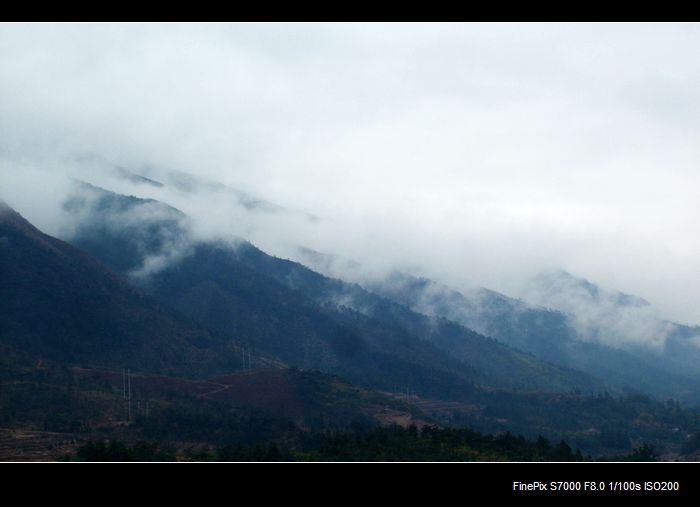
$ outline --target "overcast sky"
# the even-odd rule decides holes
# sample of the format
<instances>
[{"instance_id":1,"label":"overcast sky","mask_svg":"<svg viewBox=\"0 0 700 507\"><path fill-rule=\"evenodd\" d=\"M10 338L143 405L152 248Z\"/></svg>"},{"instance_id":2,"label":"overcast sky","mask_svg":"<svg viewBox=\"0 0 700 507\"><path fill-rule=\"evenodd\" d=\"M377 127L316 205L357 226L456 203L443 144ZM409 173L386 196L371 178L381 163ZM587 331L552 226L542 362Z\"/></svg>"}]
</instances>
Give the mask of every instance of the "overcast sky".
<instances>
[{"instance_id":1,"label":"overcast sky","mask_svg":"<svg viewBox=\"0 0 700 507\"><path fill-rule=\"evenodd\" d=\"M325 219L314 229L267 229L270 249L276 236L299 236L301 243L365 263L410 268L452 285L479 284L515 295L520 282L542 269L563 268L603 285L640 295L660 308L666 317L700 324L700 198L700 24L211 24L207 25L1 24L0 29L0 197L51 233L53 211L65 188L58 175L71 154L94 153L136 171L148 167L169 167L218 180L285 206L308 211Z\"/></svg>"}]
</instances>

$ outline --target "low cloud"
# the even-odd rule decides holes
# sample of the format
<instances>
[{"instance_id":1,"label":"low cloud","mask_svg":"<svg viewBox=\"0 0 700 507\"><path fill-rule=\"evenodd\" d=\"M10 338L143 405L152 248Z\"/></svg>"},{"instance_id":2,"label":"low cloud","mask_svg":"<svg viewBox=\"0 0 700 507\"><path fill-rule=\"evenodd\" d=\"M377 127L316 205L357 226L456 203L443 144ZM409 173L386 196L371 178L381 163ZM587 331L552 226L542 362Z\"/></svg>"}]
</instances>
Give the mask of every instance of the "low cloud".
<instances>
[{"instance_id":1,"label":"low cloud","mask_svg":"<svg viewBox=\"0 0 700 507\"><path fill-rule=\"evenodd\" d=\"M560 271L555 271L540 274L525 284L521 294L522 298L532 305L554 309L567 314L569 323L577 332L578 338L585 341L590 341L625 349L638 347L647 348L660 352L664 350L668 338L674 333L676 326L664 320L657 309L641 298L601 287L586 280L575 277L568 273Z\"/></svg>"},{"instance_id":2,"label":"low cloud","mask_svg":"<svg viewBox=\"0 0 700 507\"><path fill-rule=\"evenodd\" d=\"M0 197L50 234L68 234L61 209L74 177L118 192L165 201L191 216L192 234L202 238L243 236L273 254L297 259L299 245L359 262L368 273L383 273L398 269L431 277L462 290L482 285L515 295L523 280L544 269L561 268L647 299L666 317L695 324L700 313L695 292L700 282L697 229L700 146L697 142L700 66L696 57L700 39L698 25L486 24L287 24L3 24L0 30L0 95L9 99L0 102ZM170 171L182 171L267 201L290 212L253 211L227 190L204 186L189 193L171 184L159 187L110 176L98 161L75 160L87 153L157 181Z\"/></svg>"}]
</instances>

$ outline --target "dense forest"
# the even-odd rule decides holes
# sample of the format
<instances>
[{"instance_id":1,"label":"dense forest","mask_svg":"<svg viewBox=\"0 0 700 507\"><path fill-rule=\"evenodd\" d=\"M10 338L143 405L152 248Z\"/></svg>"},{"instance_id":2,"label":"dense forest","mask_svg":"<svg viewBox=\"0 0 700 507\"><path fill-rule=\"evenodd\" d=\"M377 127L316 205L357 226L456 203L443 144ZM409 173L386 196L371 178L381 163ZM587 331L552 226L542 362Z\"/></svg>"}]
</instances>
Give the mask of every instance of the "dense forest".
<instances>
[{"instance_id":1,"label":"dense forest","mask_svg":"<svg viewBox=\"0 0 700 507\"><path fill-rule=\"evenodd\" d=\"M550 460L603 460L694 453L700 446L697 414L682 408L676 401L659 402L642 395L561 396L556 400L534 393L531 399L505 393L480 415L474 413L470 405L451 404L443 407L357 387L337 377L311 370L252 370L207 381L189 380L132 372L129 378L131 398L124 391L124 372L100 369L52 367L50 363L37 368L0 368L0 428L20 428L50 438L46 446L55 446L55 439L70 439L71 444L62 455L55 448L52 456L68 455L78 459L109 459L110 454L154 459L229 460L407 460L545 461Z\"/></svg>"},{"instance_id":2,"label":"dense forest","mask_svg":"<svg viewBox=\"0 0 700 507\"><path fill-rule=\"evenodd\" d=\"M216 446L193 446L178 451L174 447L141 441L129 445L117 440L90 441L81 446L73 456L65 456L63 460L92 461L295 461L522 461L526 462L547 461L568 462L593 460L592 456L584 456L579 449L574 450L563 440L554 445L542 436L533 441L507 433L493 436L462 428L441 428L433 426L426 426L420 429L413 425L406 428L394 425L387 427L369 429L356 426L342 431L318 431L298 433L291 447L275 443L259 444L232 444ZM652 445L643 444L627 454L607 457L605 461L653 461L658 457Z\"/></svg>"}]
</instances>

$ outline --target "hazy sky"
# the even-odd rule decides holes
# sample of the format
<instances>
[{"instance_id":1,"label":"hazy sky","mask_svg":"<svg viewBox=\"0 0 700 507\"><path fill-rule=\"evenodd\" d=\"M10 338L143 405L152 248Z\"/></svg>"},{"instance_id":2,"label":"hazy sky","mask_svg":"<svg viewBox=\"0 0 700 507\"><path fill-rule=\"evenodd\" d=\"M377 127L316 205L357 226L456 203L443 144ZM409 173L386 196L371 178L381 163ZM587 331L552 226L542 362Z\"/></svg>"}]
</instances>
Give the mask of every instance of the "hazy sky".
<instances>
[{"instance_id":1,"label":"hazy sky","mask_svg":"<svg viewBox=\"0 0 700 507\"><path fill-rule=\"evenodd\" d=\"M294 237L314 248L385 266L410 267L456 287L469 282L515 294L521 281L542 269L562 268L606 286L637 294L658 306L667 317L700 323L700 198L700 24L283 24L0 24L0 196L50 233L55 207L66 187L59 176L71 154L94 153L137 171L146 167L168 167L222 181L274 202L324 217L323 225L313 229L270 226L257 242L273 249L276 236Z\"/></svg>"}]
</instances>

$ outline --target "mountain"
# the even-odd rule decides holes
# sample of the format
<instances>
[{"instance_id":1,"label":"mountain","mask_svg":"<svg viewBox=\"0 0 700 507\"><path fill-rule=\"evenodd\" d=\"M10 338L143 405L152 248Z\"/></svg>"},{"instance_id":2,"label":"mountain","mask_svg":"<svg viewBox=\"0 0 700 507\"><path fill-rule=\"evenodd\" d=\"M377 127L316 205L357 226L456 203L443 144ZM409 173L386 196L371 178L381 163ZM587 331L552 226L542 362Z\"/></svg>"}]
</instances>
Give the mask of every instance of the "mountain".
<instances>
[{"instance_id":1,"label":"mountain","mask_svg":"<svg viewBox=\"0 0 700 507\"><path fill-rule=\"evenodd\" d=\"M238 260L231 245L219 242L191 242L186 219L167 205L129 196L120 196L88 185L77 188L79 196L86 192L90 198L70 198L64 209L77 220L70 241L126 274L141 273L151 259L164 259L175 250L169 241L143 241L148 238L177 237L184 253L146 278L130 277L162 303L199 321L220 335L243 344L255 363L260 355L271 354L298 366L323 368L389 390L404 386L423 385L433 394L470 393L472 380L469 368L441 353L429 344L415 339L403 354L400 346L390 347L390 353L371 346L356 328L358 315L326 309L270 278L254 272ZM385 349L389 346L387 340L401 341L395 330L374 329ZM143 215L142 221L131 219ZM433 362L434 371L427 366Z\"/></svg>"},{"instance_id":2,"label":"mountain","mask_svg":"<svg viewBox=\"0 0 700 507\"><path fill-rule=\"evenodd\" d=\"M73 242L117 271L127 273L150 269L186 248L189 224L186 215L175 208L153 199L143 199L132 196L124 196L112 193L82 181L74 181L73 190L63 205L63 213L70 218L71 227L65 236L77 240Z\"/></svg>"},{"instance_id":3,"label":"mountain","mask_svg":"<svg viewBox=\"0 0 700 507\"><path fill-rule=\"evenodd\" d=\"M602 384L594 378L618 388L650 393L663 398L672 397L695 403L700 401L700 384L695 361L698 356L694 329L647 318L653 310L640 298L618 293L609 295L589 282L580 285L577 299L587 309L585 298L604 301L606 309L617 305L623 310L599 314L631 338L656 327L667 333L663 354L611 339L600 331L611 328L582 323L571 313L524 302L484 288L462 293L432 281L396 273L384 279L363 281L363 287L320 275L300 264L270 257L241 239L218 243L195 240L187 216L162 202L116 194L84 184L64 206L77 226L67 239L136 281L145 285L153 272L158 283L144 288L166 304L229 336L238 325L239 336L250 336L261 328L246 316L252 315L248 296L230 299L231 291L239 290L234 279L222 290L218 273L237 269L246 271L249 280L271 280L302 295L309 301L337 314L330 318L345 322L347 309L383 325L404 330L470 367L469 381L491 385L538 389L599 388ZM313 265L351 265L340 258L302 249L301 254ZM173 279L185 276L187 269L172 270L180 261L204 278L185 286ZM287 349L282 356L291 364L325 366L294 353ZM215 259L219 266L204 275L195 260ZM284 325L273 315L268 319L264 314L276 306L271 296L266 310L256 318L279 324L278 334ZM302 332L298 322L289 327L306 337L327 335L326 331ZM279 356L281 341L260 349ZM558 283L549 283L550 288L568 287L574 277L564 278ZM334 357L317 344L313 356ZM234 315L243 315L233 325Z\"/></svg>"},{"instance_id":4,"label":"mountain","mask_svg":"<svg viewBox=\"0 0 700 507\"><path fill-rule=\"evenodd\" d=\"M605 290L587 280L575 277L564 270L544 272L530 280L523 291L524 297L531 305L541 308L552 308L565 314L568 324L582 340L611 346L622 349L661 347L669 331L668 325L660 319L652 306L644 299L617 291Z\"/></svg>"},{"instance_id":5,"label":"mountain","mask_svg":"<svg viewBox=\"0 0 700 507\"><path fill-rule=\"evenodd\" d=\"M688 351L693 339L693 329L651 319L648 304L640 298L619 293L607 294L589 282L578 287L578 296L570 299L580 301L586 298L602 298L606 303L598 314L602 318L594 319L584 303L566 308L572 311L577 309L590 318L586 326L580 325L576 315L555 309L532 305L487 289L477 289L465 294L431 280L395 272L384 279L367 282L365 286L372 291L427 315L442 316L495 338L546 361L588 373L618 387L649 393L665 398L672 397L694 403L700 403L700 380L696 364L684 358L696 358L697 350ZM633 347L618 348L625 343L613 342L616 346L608 345L604 334L614 327L624 331L626 336L633 336L629 329L639 329L645 323L644 332L655 327L665 332L673 330L669 335L663 352ZM685 369L675 366L681 361L686 361ZM620 304L620 311L616 314L610 310ZM594 327L595 322L609 325Z\"/></svg>"},{"instance_id":6,"label":"mountain","mask_svg":"<svg viewBox=\"0 0 700 507\"><path fill-rule=\"evenodd\" d=\"M388 390L406 387L431 396L465 396L473 382L522 389L598 389L601 384L589 376L545 363L447 320L426 317L354 285L327 278L299 264L268 255L245 241L192 241L179 249L181 253L136 282L161 302L206 325L222 335L246 341L251 346L281 358L289 364L332 371L353 381ZM142 208L152 206L151 201L113 194L102 190L103 198L83 203L89 210L78 215L90 218L78 227L70 241L120 270L127 271L166 254L157 248L144 248L139 237L172 235L173 222L166 218L161 222L165 232L158 232L158 221L150 220L165 213L145 213L146 220L136 224L140 231L131 230L131 222L121 217L128 215L138 216ZM180 243L189 237L186 220L178 221ZM143 258L125 267L121 262L140 250ZM126 223L128 228L126 232L120 227ZM110 260L116 255L120 263ZM164 211L170 208L161 202ZM115 226L105 228L104 222Z\"/></svg>"},{"instance_id":7,"label":"mountain","mask_svg":"<svg viewBox=\"0 0 700 507\"><path fill-rule=\"evenodd\" d=\"M77 248L42 233L4 203L0 207L0 300L0 342L5 356L34 362L38 359L81 364L117 367L127 366L157 372L174 372L198 375L234 369L241 366L241 359L233 353L232 344L192 321L160 306L156 301L137 290L119 275ZM220 353L225 350L230 352L226 357Z\"/></svg>"},{"instance_id":8,"label":"mountain","mask_svg":"<svg viewBox=\"0 0 700 507\"><path fill-rule=\"evenodd\" d=\"M156 167L145 167L138 173L116 164L97 154L90 153L72 157L74 179L108 187L126 188L130 186L142 194L156 193L157 196L164 191L170 191L194 198L200 198L233 204L243 209L246 213L267 215L294 216L310 222L316 222L320 218L308 212L288 208L261 198L237 188L181 171Z\"/></svg>"},{"instance_id":9,"label":"mountain","mask_svg":"<svg viewBox=\"0 0 700 507\"><path fill-rule=\"evenodd\" d=\"M10 208L3 207L0 236L3 288L0 310L0 424L34 432L53 447L68 438L142 438L208 445L243 441L308 445L308 428L336 428L356 421L362 426L411 421L436 423L446 427L470 427L491 433L510 431L536 438L538 434L557 440L564 438L588 452L625 451L642 440L677 449L700 425L694 413L641 396L588 395L585 389L598 389L599 383L585 384L590 377L549 365L443 319L430 318L354 286L319 275L298 264L272 257L245 242L193 242L183 254L151 271L149 275L118 275L83 251L41 233ZM115 195L110 207L128 213L130 205L169 206ZM121 367L131 367L128 399ZM73 209L79 216L90 217L89 209ZM283 369L283 365L300 365L303 369ZM489 371L490 360L500 366ZM128 234L112 244L128 241ZM155 246L148 254L161 254Z\"/></svg>"},{"instance_id":10,"label":"mountain","mask_svg":"<svg viewBox=\"0 0 700 507\"><path fill-rule=\"evenodd\" d=\"M568 322L581 340L607 345L626 351L641 359L653 362L667 371L688 376L700 377L700 327L683 325L663 319L655 308L647 301L639 297L608 289L564 271L560 270L543 273L531 280L524 290L525 298L531 303L556 309L566 314Z\"/></svg>"},{"instance_id":11,"label":"mountain","mask_svg":"<svg viewBox=\"0 0 700 507\"><path fill-rule=\"evenodd\" d=\"M605 290L588 280L577 277L564 270L552 270L540 273L531 280L524 290L526 299L533 304L558 308L568 313L573 309L578 308L573 303L580 304L602 306L607 306L615 308L646 308L651 306L649 302L640 297L613 290Z\"/></svg>"},{"instance_id":12,"label":"mountain","mask_svg":"<svg viewBox=\"0 0 700 507\"><path fill-rule=\"evenodd\" d=\"M349 308L385 325L404 329L410 333L427 341L453 357L470 365L481 375L482 381L487 384L530 389L543 389L598 388L602 385L593 378L572 370L559 368L535 358L441 316L429 316L412 310L407 306L383 297L360 286L327 277L313 271L298 263L272 257L249 245L242 245L237 251L238 257L258 272L266 274L322 304Z\"/></svg>"},{"instance_id":13,"label":"mountain","mask_svg":"<svg viewBox=\"0 0 700 507\"><path fill-rule=\"evenodd\" d=\"M78 179L86 175L90 175L99 174L102 178L106 177L119 182L126 182L136 187L143 186L155 188L163 188L163 183L134 172L121 166L115 164L95 153L84 153L84 154L73 156L69 160L76 173L74 177Z\"/></svg>"},{"instance_id":14,"label":"mountain","mask_svg":"<svg viewBox=\"0 0 700 507\"><path fill-rule=\"evenodd\" d=\"M164 179L168 185L182 192L192 194L222 194L228 196L248 211L270 213L282 213L290 211L283 207L265 200L253 196L247 193L220 183L206 180L181 171L169 171L164 174Z\"/></svg>"}]
</instances>

